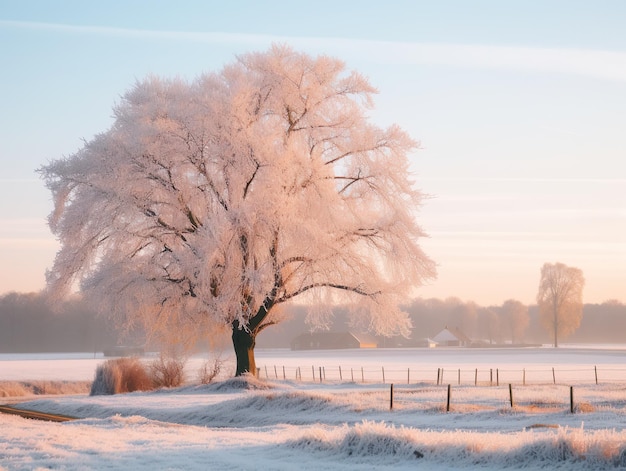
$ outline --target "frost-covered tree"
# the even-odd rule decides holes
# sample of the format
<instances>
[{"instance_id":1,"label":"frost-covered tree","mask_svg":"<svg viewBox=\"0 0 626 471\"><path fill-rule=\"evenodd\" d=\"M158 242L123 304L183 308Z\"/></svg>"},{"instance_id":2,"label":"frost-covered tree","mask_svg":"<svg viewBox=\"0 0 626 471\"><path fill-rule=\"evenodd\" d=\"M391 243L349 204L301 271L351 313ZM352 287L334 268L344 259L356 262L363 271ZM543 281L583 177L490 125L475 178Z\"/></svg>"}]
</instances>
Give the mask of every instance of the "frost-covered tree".
<instances>
[{"instance_id":1,"label":"frost-covered tree","mask_svg":"<svg viewBox=\"0 0 626 471\"><path fill-rule=\"evenodd\" d=\"M546 262L541 269L541 276L537 299L542 323L553 335L554 347L558 347L558 336L568 336L580 326L583 310L583 301L582 294L585 281L583 275L582 270L559 263L551 264Z\"/></svg>"},{"instance_id":2,"label":"frost-covered tree","mask_svg":"<svg viewBox=\"0 0 626 471\"><path fill-rule=\"evenodd\" d=\"M153 333L177 329L190 337L213 324L229 325L237 360L236 374L255 372L254 347L257 334L280 319L275 314L277 306L298 298L312 306L311 319L325 325L332 313L314 307L350 302L354 321L382 335L409 334L410 320L397 306L425 280L434 276L434 264L422 251L417 240L424 235L414 220L421 196L409 174L407 155L417 144L396 124L384 130L372 124L367 117L375 90L360 74L346 71L343 62L324 56L314 58L280 45L267 51L243 55L217 73L208 73L192 81L151 77L136 83L115 108L113 127L87 142L76 154L52 162L39 169L56 202L48 223L62 244L48 277L49 290L61 296L79 287L100 310L114 314L117 321L129 325L141 320Z\"/></svg>"}]
</instances>

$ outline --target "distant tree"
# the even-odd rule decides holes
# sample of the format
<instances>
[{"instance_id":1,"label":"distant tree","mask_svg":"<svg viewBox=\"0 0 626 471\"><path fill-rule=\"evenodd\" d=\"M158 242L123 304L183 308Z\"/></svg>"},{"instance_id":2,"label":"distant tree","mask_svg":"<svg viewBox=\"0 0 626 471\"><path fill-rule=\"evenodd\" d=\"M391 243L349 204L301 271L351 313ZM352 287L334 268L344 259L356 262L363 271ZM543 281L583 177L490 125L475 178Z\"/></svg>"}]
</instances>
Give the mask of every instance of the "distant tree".
<instances>
[{"instance_id":1,"label":"distant tree","mask_svg":"<svg viewBox=\"0 0 626 471\"><path fill-rule=\"evenodd\" d=\"M541 276L537 298L541 319L544 326L554 336L554 348L558 347L558 336L566 336L572 333L579 327L582 317L583 307L582 294L585 280L582 272L579 268L569 267L561 263L545 263L541 270Z\"/></svg>"},{"instance_id":2,"label":"distant tree","mask_svg":"<svg viewBox=\"0 0 626 471\"><path fill-rule=\"evenodd\" d=\"M100 310L113 313L118 321L128 325L140 321L154 332L179 331L190 337L217 324L229 326L237 359L236 375L256 371L254 349L257 333L276 322L275 307L299 297L312 304L350 301L353 313L376 334L409 334L410 319L397 305L435 273L434 265L417 244L423 234L414 217L422 196L411 180L407 155L417 144L396 125L383 130L369 122L368 113L375 90L359 73L346 73L342 61L323 56L314 58L277 45L266 52L242 55L218 73L202 75L191 83L178 79L148 78L135 84L115 109L113 126L84 145L76 154L52 162L39 169L56 202L48 223L62 244L48 277L49 290L61 297L78 286ZM316 312L317 320L324 324L327 312Z\"/></svg>"},{"instance_id":3,"label":"distant tree","mask_svg":"<svg viewBox=\"0 0 626 471\"><path fill-rule=\"evenodd\" d=\"M465 302L458 298L454 297L448 297L444 301L447 312L448 310L446 325L460 329L465 334L471 337L476 335L476 327L478 315L477 312L477 305L473 301Z\"/></svg>"},{"instance_id":4,"label":"distant tree","mask_svg":"<svg viewBox=\"0 0 626 471\"><path fill-rule=\"evenodd\" d=\"M447 321L444 302L442 300L431 298L427 299L417 298L407 305L406 309L410 316L413 327L411 337L413 341L435 336L446 325Z\"/></svg>"},{"instance_id":5,"label":"distant tree","mask_svg":"<svg viewBox=\"0 0 626 471\"><path fill-rule=\"evenodd\" d=\"M608 307L623 307L624 305L620 300L616 299L608 299L603 302L602 305Z\"/></svg>"},{"instance_id":6,"label":"distant tree","mask_svg":"<svg viewBox=\"0 0 626 471\"><path fill-rule=\"evenodd\" d=\"M483 307L478 310L479 340L487 340L491 344L501 341L501 320L499 315L494 309Z\"/></svg>"},{"instance_id":7,"label":"distant tree","mask_svg":"<svg viewBox=\"0 0 626 471\"><path fill-rule=\"evenodd\" d=\"M509 332L512 344L521 340L529 324L530 317L529 319L528 307L521 303L520 301L509 299L503 303L501 310L501 321L508 331Z\"/></svg>"}]
</instances>

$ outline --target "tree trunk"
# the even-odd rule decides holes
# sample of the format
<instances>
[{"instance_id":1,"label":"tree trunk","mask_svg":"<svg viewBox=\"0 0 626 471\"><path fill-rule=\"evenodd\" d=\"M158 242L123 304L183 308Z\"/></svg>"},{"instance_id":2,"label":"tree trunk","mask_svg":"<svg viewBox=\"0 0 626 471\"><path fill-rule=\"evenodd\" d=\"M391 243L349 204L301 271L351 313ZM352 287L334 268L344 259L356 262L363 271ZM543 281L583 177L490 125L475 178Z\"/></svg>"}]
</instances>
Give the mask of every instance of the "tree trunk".
<instances>
[{"instance_id":1,"label":"tree trunk","mask_svg":"<svg viewBox=\"0 0 626 471\"><path fill-rule=\"evenodd\" d=\"M249 320L246 326L242 328L238 320L232 321L232 339L235 352L237 365L236 368L236 376L240 376L247 373L257 376L257 371L254 354L255 341L258 333L270 324L262 325L269 313L269 311L274 304L275 288L270 295L264 301L258 309L257 313Z\"/></svg>"},{"instance_id":2,"label":"tree trunk","mask_svg":"<svg viewBox=\"0 0 626 471\"><path fill-rule=\"evenodd\" d=\"M239 328L239 324L235 322L232 327L232 339L236 357L236 376L240 376L246 373L250 373L255 376L257 375L254 353L255 341L256 333L254 332Z\"/></svg>"}]
</instances>

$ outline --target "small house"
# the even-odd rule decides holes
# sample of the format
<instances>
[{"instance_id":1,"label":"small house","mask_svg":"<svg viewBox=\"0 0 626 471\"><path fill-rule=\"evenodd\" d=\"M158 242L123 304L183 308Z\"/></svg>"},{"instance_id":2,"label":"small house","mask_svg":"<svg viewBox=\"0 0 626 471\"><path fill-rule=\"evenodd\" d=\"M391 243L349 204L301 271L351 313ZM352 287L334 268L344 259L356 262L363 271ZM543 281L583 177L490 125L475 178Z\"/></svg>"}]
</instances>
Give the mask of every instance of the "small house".
<instances>
[{"instance_id":1,"label":"small house","mask_svg":"<svg viewBox=\"0 0 626 471\"><path fill-rule=\"evenodd\" d=\"M443 330L433 337L433 340L440 346L466 347L470 345L472 342L470 338L458 329L453 328L449 328L446 326Z\"/></svg>"}]
</instances>

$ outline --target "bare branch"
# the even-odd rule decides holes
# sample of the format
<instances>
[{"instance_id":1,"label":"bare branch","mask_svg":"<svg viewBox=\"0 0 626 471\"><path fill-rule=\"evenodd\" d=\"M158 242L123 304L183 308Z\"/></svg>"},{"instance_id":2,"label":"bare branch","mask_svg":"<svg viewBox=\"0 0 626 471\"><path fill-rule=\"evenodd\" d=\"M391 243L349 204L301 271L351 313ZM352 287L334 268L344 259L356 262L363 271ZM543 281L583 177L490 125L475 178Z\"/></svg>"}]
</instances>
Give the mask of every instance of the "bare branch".
<instances>
[{"instance_id":1,"label":"bare branch","mask_svg":"<svg viewBox=\"0 0 626 471\"><path fill-rule=\"evenodd\" d=\"M379 290L369 292L358 286L352 286L328 282L317 282L319 283L314 283L304 286L293 292L284 295L275 303L282 303L300 295L312 289L319 288L329 288L356 293L356 294L368 297L375 297L383 292Z\"/></svg>"}]
</instances>

